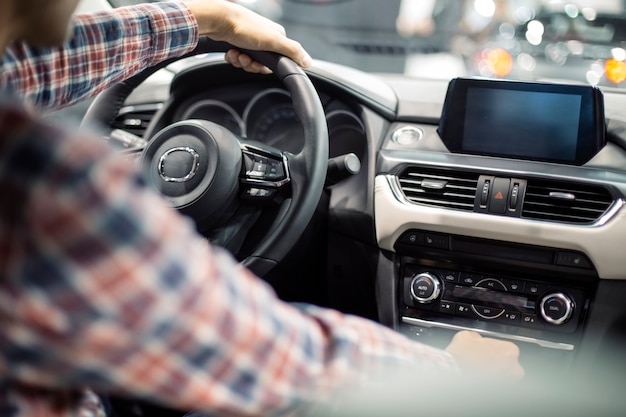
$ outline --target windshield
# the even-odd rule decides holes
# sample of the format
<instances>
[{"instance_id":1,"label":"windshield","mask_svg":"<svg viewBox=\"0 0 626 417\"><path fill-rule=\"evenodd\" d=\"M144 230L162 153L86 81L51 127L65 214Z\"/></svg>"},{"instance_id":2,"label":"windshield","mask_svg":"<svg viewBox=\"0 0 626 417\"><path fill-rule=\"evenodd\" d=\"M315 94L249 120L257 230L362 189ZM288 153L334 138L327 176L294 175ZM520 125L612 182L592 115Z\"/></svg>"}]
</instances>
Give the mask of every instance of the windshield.
<instances>
[{"instance_id":1,"label":"windshield","mask_svg":"<svg viewBox=\"0 0 626 417\"><path fill-rule=\"evenodd\" d=\"M449 79L458 76L480 76L512 79L565 81L610 87L622 87L626 78L626 24L623 0L406 0L238 0L237 2L281 23L291 37L301 42L315 58L351 66L369 72L399 73L417 77ZM137 0L111 0L115 6L142 2Z\"/></svg>"}]
</instances>

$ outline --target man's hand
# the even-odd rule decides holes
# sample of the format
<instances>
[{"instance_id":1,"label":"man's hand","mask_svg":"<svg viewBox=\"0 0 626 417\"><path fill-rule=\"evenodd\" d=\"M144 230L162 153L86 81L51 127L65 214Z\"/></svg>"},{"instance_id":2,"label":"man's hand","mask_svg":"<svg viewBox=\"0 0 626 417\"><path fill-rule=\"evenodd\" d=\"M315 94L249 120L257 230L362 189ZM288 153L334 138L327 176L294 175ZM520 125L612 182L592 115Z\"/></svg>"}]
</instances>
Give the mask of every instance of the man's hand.
<instances>
[{"instance_id":1,"label":"man's hand","mask_svg":"<svg viewBox=\"0 0 626 417\"><path fill-rule=\"evenodd\" d=\"M477 375L488 377L496 377L516 380L521 379L524 375L524 370L519 362L519 348L514 343L490 338L485 338L475 332L467 331L461 331L456 334L446 349L455 359L460 369L465 372L471 372Z\"/></svg>"},{"instance_id":2,"label":"man's hand","mask_svg":"<svg viewBox=\"0 0 626 417\"><path fill-rule=\"evenodd\" d=\"M191 0L186 2L198 22L200 34L218 41L225 41L235 46L246 49L271 51L287 56L303 67L311 66L311 58L299 43L287 37L284 28L280 25L241 6L222 0ZM231 50L226 53L225 59L232 65L250 72L259 73L271 73L268 68L236 50Z\"/></svg>"}]
</instances>

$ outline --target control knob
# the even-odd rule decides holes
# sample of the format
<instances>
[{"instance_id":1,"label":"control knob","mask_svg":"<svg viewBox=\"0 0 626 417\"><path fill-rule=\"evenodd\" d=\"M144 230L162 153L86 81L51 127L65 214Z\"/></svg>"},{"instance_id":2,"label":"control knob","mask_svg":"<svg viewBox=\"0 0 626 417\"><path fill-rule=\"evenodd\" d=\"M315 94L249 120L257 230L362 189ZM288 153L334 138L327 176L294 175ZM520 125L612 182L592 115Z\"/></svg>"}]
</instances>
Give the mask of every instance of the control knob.
<instances>
[{"instance_id":1,"label":"control knob","mask_svg":"<svg viewBox=\"0 0 626 417\"><path fill-rule=\"evenodd\" d=\"M540 313L542 318L548 323L555 325L559 325L563 324L569 320L573 313L575 308L575 304L571 298L562 292L556 292L545 295L541 300L540 305Z\"/></svg>"},{"instance_id":2,"label":"control knob","mask_svg":"<svg viewBox=\"0 0 626 417\"><path fill-rule=\"evenodd\" d=\"M410 292L413 299L419 303L426 304L435 301L441 293L442 285L441 280L436 276L426 271L415 276L411 282L410 287Z\"/></svg>"}]
</instances>

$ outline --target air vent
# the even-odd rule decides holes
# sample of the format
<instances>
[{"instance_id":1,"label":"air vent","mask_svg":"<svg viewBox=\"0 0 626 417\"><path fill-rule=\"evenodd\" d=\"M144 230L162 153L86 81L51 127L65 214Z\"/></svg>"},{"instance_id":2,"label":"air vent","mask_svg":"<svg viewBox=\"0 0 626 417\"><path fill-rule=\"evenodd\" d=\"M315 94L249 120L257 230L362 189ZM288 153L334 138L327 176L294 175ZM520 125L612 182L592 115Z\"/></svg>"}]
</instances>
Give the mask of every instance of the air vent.
<instances>
[{"instance_id":1,"label":"air vent","mask_svg":"<svg viewBox=\"0 0 626 417\"><path fill-rule=\"evenodd\" d=\"M148 104L144 105L123 107L114 121L112 127L132 133L142 138L146 130L155 113L162 107L162 104Z\"/></svg>"},{"instance_id":2,"label":"air vent","mask_svg":"<svg viewBox=\"0 0 626 417\"><path fill-rule=\"evenodd\" d=\"M401 189L407 200L417 204L468 211L473 211L476 191L479 177L478 173L463 172L440 169L409 167L403 171L399 177Z\"/></svg>"},{"instance_id":3,"label":"air vent","mask_svg":"<svg viewBox=\"0 0 626 417\"><path fill-rule=\"evenodd\" d=\"M522 217L527 218L578 224L588 224L597 221L610 208L614 201L608 190L601 186L588 185L575 183L569 183L540 180L529 180L526 191L522 209Z\"/></svg>"}]
</instances>

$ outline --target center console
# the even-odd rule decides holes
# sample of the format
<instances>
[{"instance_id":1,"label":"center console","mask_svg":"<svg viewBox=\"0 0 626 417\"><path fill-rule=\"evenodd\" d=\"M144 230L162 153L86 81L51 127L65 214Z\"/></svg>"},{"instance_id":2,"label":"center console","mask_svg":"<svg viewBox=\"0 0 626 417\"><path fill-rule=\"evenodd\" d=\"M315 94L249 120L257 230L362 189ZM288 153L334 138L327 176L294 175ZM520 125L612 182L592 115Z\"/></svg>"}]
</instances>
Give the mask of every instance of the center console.
<instances>
[{"instance_id":1,"label":"center console","mask_svg":"<svg viewBox=\"0 0 626 417\"><path fill-rule=\"evenodd\" d=\"M585 318L598 281L594 268L584 254L568 250L509 243L420 230L409 230L402 235L394 246L400 258L400 280L397 300L401 330L409 336L443 348L458 330L473 330L483 335L516 342L523 352L532 350L532 355L521 355L532 359L534 363L524 363L526 367L544 367L546 363L566 365L571 360L581 336Z\"/></svg>"}]
</instances>

